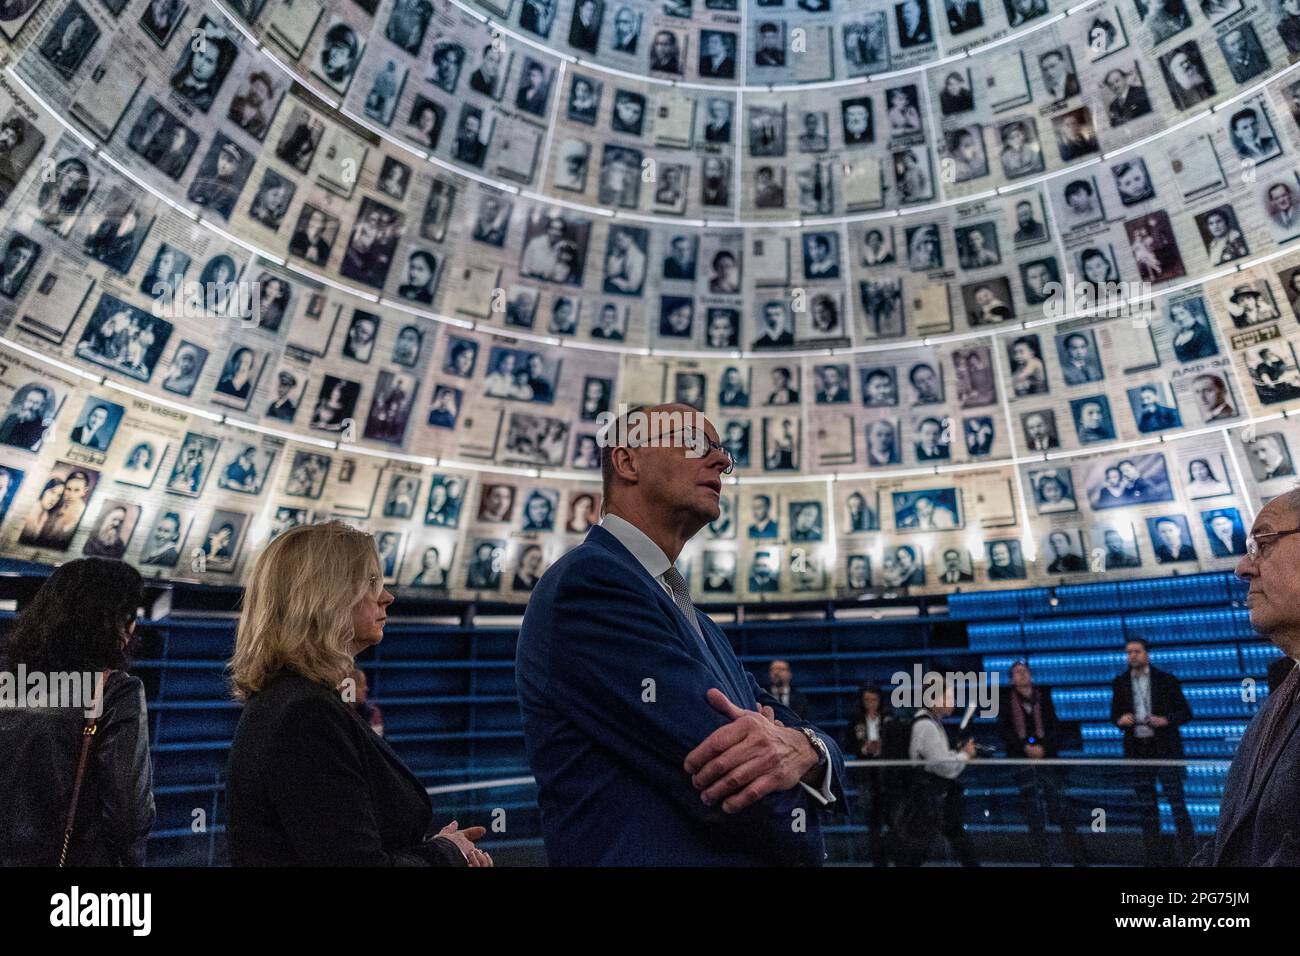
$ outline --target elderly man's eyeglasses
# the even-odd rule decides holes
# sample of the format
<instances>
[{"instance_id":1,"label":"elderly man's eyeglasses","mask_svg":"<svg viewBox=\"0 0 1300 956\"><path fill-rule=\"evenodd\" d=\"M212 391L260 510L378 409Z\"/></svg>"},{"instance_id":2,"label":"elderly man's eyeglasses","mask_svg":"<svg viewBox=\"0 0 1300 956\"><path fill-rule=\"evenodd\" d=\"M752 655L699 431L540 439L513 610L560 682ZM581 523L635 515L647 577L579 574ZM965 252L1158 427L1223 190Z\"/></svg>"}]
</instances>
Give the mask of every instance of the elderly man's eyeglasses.
<instances>
[{"instance_id":1,"label":"elderly man's eyeglasses","mask_svg":"<svg viewBox=\"0 0 1300 956\"><path fill-rule=\"evenodd\" d=\"M726 465L721 474L728 475L734 470L735 460L729 452L721 443L710 440L702 429L697 429L688 426L659 435L661 441L668 436L680 432L683 440L682 446L694 452L701 458L708 456L712 450L716 449L723 455L726 461Z\"/></svg>"},{"instance_id":2,"label":"elderly man's eyeglasses","mask_svg":"<svg viewBox=\"0 0 1300 956\"><path fill-rule=\"evenodd\" d=\"M1300 528L1288 530L1253 534L1248 535L1246 543L1246 551L1251 560L1257 561L1263 552L1264 546L1279 538L1294 534L1300 533Z\"/></svg>"}]
</instances>

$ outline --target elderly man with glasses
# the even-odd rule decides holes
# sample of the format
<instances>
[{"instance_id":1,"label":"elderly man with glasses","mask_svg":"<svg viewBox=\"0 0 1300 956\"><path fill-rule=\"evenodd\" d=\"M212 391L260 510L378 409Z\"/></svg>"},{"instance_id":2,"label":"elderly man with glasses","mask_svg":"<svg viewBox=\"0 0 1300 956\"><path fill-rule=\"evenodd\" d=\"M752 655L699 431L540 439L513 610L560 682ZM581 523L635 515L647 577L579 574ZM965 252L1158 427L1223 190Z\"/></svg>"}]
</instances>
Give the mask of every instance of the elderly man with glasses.
<instances>
[{"instance_id":1,"label":"elderly man with glasses","mask_svg":"<svg viewBox=\"0 0 1300 956\"><path fill-rule=\"evenodd\" d=\"M824 806L842 803L843 762L837 744L762 689L737 658L723 630L693 607L687 583L674 564L690 538L719 515L722 478L733 466L710 421L686 405L634 408L601 430L604 517L581 544L552 565L532 593L518 639L516 673L528 758L537 781L545 847L551 865L819 865L825 857L819 817Z\"/></svg>"},{"instance_id":2,"label":"elderly man with glasses","mask_svg":"<svg viewBox=\"0 0 1300 956\"><path fill-rule=\"evenodd\" d=\"M1247 540L1246 553L1235 570L1238 576L1250 583L1247 600L1252 626L1276 645L1292 661L1287 674L1247 727L1229 771L1214 839L1197 854L1192 865L1215 866L1300 866L1300 704L1300 673L1294 661L1300 657L1300 573L1300 490L1293 490L1271 500L1259 511Z\"/></svg>"}]
</instances>

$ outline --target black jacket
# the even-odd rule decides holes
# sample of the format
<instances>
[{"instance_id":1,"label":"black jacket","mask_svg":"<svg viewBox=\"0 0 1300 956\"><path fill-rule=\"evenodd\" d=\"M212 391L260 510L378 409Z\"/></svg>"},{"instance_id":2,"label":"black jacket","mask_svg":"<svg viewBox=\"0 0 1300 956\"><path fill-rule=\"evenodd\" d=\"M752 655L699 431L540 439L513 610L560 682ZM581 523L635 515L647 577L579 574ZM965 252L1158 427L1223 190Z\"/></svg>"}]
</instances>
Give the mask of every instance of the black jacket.
<instances>
[{"instance_id":1,"label":"black jacket","mask_svg":"<svg viewBox=\"0 0 1300 956\"><path fill-rule=\"evenodd\" d=\"M335 691L290 671L273 678L245 704L231 747L226 791L231 862L236 866L277 865L342 865L467 866L463 854L446 838L431 839L432 807L426 790L395 753Z\"/></svg>"},{"instance_id":2,"label":"black jacket","mask_svg":"<svg viewBox=\"0 0 1300 956\"><path fill-rule=\"evenodd\" d=\"M1169 719L1169 725L1155 729L1155 759L1176 759L1184 756L1179 726L1192 720L1191 709L1183 694L1179 680L1173 675L1150 665L1151 699L1151 714ZM1127 669L1112 681L1111 721L1116 723L1123 714L1134 712L1130 671ZM1135 756L1135 736L1133 727L1124 728L1124 751L1126 758Z\"/></svg>"},{"instance_id":3,"label":"black jacket","mask_svg":"<svg viewBox=\"0 0 1300 956\"><path fill-rule=\"evenodd\" d=\"M112 671L105 686L103 709L98 719L68 855L68 866L114 866L143 864L145 840L155 820L145 696L142 681L122 671ZM79 708L4 708L0 708L0 841L0 866L57 864L83 737L84 711Z\"/></svg>"},{"instance_id":4,"label":"black jacket","mask_svg":"<svg viewBox=\"0 0 1300 956\"><path fill-rule=\"evenodd\" d=\"M1041 700L1043 735L1037 742L1044 747L1044 758L1058 757L1061 744L1061 730L1052 699L1050 686L1035 685ZM1010 709L1019 705L1017 692L1011 686L1004 695L1000 707L998 718L998 728L1005 745L1008 758L1026 758L1025 740L1016 733ZM1034 724L1032 714L1025 713L1025 734L1034 735Z\"/></svg>"}]
</instances>

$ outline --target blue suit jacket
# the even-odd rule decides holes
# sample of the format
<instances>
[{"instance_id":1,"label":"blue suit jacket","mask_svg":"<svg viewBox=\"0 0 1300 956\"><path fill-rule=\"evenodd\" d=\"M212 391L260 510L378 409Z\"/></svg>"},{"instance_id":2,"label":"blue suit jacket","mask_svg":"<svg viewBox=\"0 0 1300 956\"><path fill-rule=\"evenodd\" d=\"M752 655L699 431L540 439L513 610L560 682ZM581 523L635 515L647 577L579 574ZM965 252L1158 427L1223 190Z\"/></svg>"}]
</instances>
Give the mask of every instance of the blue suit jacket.
<instances>
[{"instance_id":1,"label":"blue suit jacket","mask_svg":"<svg viewBox=\"0 0 1300 956\"><path fill-rule=\"evenodd\" d=\"M735 815L704 804L683 767L687 754L728 720L707 702L706 691L717 686L741 709L766 704L786 726L811 726L760 688L738 661L723 631L704 614L695 612L716 663L707 661L684 615L632 554L605 528L594 526L583 543L562 557L545 573L529 600L518 640L516 676L528 757L537 780L543 835L551 865L819 865L824 856L817 801L801 786L769 796ZM818 732L831 754L837 807L843 807L843 759L833 738Z\"/></svg>"},{"instance_id":2,"label":"blue suit jacket","mask_svg":"<svg viewBox=\"0 0 1300 956\"><path fill-rule=\"evenodd\" d=\"M1272 711L1283 703L1279 695L1270 695L1264 706L1251 721L1235 755L1227 778L1214 840L1204 846L1192 861L1193 866L1300 866L1300 704L1294 704L1278 732L1282 746L1269 766L1261 767L1253 786L1248 778Z\"/></svg>"}]
</instances>

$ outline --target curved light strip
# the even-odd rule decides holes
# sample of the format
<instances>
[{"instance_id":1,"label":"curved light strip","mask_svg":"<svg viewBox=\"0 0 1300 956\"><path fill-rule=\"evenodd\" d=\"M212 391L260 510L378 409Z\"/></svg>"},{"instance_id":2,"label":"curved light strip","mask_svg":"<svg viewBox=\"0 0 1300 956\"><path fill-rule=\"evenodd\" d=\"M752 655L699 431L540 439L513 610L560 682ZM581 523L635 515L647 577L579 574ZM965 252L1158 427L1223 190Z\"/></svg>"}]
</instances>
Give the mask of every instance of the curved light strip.
<instances>
[{"instance_id":1,"label":"curved light strip","mask_svg":"<svg viewBox=\"0 0 1300 956\"><path fill-rule=\"evenodd\" d=\"M1209 107L1184 118L1176 124L1129 144L1039 176L990 188L981 192L903 208L837 216L803 216L787 220L747 220L739 218L739 205L733 218L695 220L595 206L506 183L454 164L408 145L372 123L369 119L334 103L337 113L374 134L442 169L491 188L555 207L569 209L604 218L670 225L677 227L699 225L703 228L760 229L798 228L861 222L874 222L933 211L1018 191L1061 176L1071 175L1172 133L1215 112L1220 107ZM1263 91L1268 84L1300 68L1299 60L1234 95L1229 102ZM278 58L270 48L258 43L258 49L315 96L317 87ZM233 17L220 0L209 0L229 18ZM791 87L795 91L816 88L811 85ZM736 87L705 87L730 91ZM636 74L626 74L637 79L646 79Z\"/></svg>"}]
</instances>

